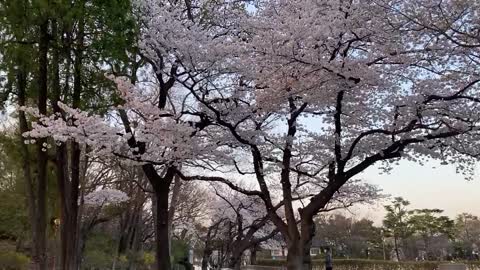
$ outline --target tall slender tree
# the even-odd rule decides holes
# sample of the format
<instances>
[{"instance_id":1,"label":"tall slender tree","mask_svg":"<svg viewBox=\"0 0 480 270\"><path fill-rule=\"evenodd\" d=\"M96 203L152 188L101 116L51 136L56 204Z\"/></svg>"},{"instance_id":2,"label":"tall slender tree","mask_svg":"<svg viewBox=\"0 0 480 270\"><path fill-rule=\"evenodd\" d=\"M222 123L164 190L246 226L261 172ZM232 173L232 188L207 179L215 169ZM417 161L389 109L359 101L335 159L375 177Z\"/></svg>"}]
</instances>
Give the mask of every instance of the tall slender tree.
<instances>
[{"instance_id":1,"label":"tall slender tree","mask_svg":"<svg viewBox=\"0 0 480 270\"><path fill-rule=\"evenodd\" d=\"M385 209L387 213L383 221L383 225L387 236L393 237L394 241L394 248L396 255L397 260L403 260L403 254L401 251L402 241L406 240L410 236L414 233L413 229L410 222L410 211L405 208L410 204L410 203L402 198L398 197L393 200L391 205L386 205Z\"/></svg>"}]
</instances>

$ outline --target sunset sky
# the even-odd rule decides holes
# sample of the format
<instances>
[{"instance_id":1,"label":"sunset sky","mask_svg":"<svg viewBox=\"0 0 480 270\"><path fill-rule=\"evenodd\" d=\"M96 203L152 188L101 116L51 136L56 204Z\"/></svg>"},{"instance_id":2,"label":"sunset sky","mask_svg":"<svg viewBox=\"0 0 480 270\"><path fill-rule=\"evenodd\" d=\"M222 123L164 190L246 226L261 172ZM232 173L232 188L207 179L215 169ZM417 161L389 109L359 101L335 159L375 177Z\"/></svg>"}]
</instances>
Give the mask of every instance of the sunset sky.
<instances>
[{"instance_id":1,"label":"sunset sky","mask_svg":"<svg viewBox=\"0 0 480 270\"><path fill-rule=\"evenodd\" d=\"M478 167L473 181L466 181L463 175L456 173L454 165L441 165L437 162L431 162L423 166L412 162L405 161L401 161L399 165L394 167L390 174L381 174L380 170L376 168L369 168L361 177L369 182L377 185L384 190L384 193L389 194L393 197L399 196L403 197L411 202L410 208L436 208L443 209L445 214L453 218L459 213L466 212L480 216L480 171ZM358 209L351 210L358 218L367 217L380 223L385 213L381 205L376 207L371 206Z\"/></svg>"}]
</instances>

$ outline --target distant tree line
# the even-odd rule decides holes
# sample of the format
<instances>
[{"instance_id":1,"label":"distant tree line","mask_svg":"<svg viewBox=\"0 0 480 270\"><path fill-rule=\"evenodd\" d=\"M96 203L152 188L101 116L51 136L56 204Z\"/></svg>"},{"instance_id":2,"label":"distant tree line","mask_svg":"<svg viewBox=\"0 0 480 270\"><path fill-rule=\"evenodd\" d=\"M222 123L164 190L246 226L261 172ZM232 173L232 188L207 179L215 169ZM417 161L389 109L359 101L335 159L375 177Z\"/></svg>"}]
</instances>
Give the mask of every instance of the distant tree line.
<instances>
[{"instance_id":1,"label":"distant tree line","mask_svg":"<svg viewBox=\"0 0 480 270\"><path fill-rule=\"evenodd\" d=\"M338 214L316 218L316 222L318 230L315 237L325 244L334 248L336 258L359 258L380 259L404 261L419 260L479 260L478 254L480 245L480 217L467 213L458 214L454 220L444 215L442 209L409 209L410 202L398 196L389 204L384 206L386 211L382 226L376 226L373 221L365 218L358 220Z\"/></svg>"}]
</instances>

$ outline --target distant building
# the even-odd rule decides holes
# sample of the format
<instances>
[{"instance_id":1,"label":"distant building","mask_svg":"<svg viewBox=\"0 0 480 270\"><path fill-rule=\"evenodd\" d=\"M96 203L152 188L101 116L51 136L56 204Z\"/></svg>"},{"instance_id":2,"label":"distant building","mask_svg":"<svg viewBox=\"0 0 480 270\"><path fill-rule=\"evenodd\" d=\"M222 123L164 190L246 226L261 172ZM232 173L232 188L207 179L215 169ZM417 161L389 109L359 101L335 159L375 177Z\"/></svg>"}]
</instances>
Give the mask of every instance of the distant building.
<instances>
[{"instance_id":1,"label":"distant building","mask_svg":"<svg viewBox=\"0 0 480 270\"><path fill-rule=\"evenodd\" d=\"M288 250L284 241L278 241L277 245L273 245L270 249L270 253L273 260L274 259L285 258L288 254ZM312 245L310 249L310 255L313 257L318 256L324 253L325 249L325 248L329 246L328 243L322 240L314 238L312 241Z\"/></svg>"}]
</instances>

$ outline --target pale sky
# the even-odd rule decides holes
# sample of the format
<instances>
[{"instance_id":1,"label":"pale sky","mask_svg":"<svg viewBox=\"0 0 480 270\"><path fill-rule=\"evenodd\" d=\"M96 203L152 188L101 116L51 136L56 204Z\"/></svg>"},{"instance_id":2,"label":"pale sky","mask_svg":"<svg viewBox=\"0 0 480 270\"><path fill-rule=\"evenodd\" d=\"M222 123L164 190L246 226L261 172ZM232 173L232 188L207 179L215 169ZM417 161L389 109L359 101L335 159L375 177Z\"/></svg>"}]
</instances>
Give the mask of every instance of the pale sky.
<instances>
[{"instance_id":1,"label":"pale sky","mask_svg":"<svg viewBox=\"0 0 480 270\"><path fill-rule=\"evenodd\" d=\"M433 161L423 166L413 162L405 161L401 161L399 165L394 166L390 174L381 174L381 171L376 168L370 168L360 176L369 182L377 185L383 189L384 193L389 194L393 197L400 196L411 202L410 208L436 208L444 210L444 214L453 218L458 214L465 212L471 213L480 216L480 174L478 168L473 181L467 181L462 174L457 174L453 165L439 165L439 163ZM377 224L380 224L384 214L382 205L375 207L371 206L352 209L352 211L358 218L365 217L375 220Z\"/></svg>"}]
</instances>

